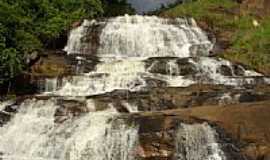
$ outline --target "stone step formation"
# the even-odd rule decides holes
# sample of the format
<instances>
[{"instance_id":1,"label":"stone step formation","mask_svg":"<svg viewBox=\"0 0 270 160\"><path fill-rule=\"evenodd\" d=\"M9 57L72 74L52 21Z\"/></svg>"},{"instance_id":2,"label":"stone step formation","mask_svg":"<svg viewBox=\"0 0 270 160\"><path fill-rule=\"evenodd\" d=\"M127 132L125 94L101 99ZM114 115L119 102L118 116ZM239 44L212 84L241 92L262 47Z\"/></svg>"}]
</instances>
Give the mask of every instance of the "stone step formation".
<instances>
[{"instance_id":1,"label":"stone step formation","mask_svg":"<svg viewBox=\"0 0 270 160\"><path fill-rule=\"evenodd\" d=\"M68 76L50 78L44 81L44 92L31 96L20 97L16 100L0 104L0 159L7 160L33 159L44 160L124 160L149 159L194 160L240 160L250 158L257 149L254 145L262 147L262 155L267 154L268 131L265 122L269 118L267 105L270 98L270 79L255 71L248 68L221 58L210 57L210 52L214 45L208 38L206 33L199 28L193 19L166 19L153 16L130 16L126 15L100 21L96 20L90 21L86 20L78 27L73 29L70 33L68 42L65 48L67 64L72 68L72 74ZM264 111L259 119L258 111Z\"/></svg>"}]
</instances>

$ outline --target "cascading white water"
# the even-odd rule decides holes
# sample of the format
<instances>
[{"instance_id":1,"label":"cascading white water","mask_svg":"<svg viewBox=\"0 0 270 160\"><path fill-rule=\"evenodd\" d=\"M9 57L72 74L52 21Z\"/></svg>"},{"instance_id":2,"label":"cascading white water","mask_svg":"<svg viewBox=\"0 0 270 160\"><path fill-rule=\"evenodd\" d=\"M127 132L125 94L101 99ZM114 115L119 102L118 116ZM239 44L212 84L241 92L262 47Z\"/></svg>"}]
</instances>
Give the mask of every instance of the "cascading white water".
<instances>
[{"instance_id":1,"label":"cascading white water","mask_svg":"<svg viewBox=\"0 0 270 160\"><path fill-rule=\"evenodd\" d=\"M207 55L209 50L212 49L212 43L208 39L206 35L197 27L195 23L190 24L189 21L194 21L191 19L176 19L174 24L169 24L171 23L168 19L164 19L156 17L138 16L129 16L125 15L127 16L110 19L108 23L103 30L100 36L100 47L98 51L98 56L103 57L145 57L145 58L158 56L159 57L173 56L180 57L188 57L194 54L199 54L191 52L191 47L199 46L204 47L204 53L201 53L201 55Z\"/></svg>"},{"instance_id":2,"label":"cascading white water","mask_svg":"<svg viewBox=\"0 0 270 160\"><path fill-rule=\"evenodd\" d=\"M204 32L197 26L193 19L175 19L177 20L164 19L152 16L127 16L113 18L109 19L106 26L102 31L100 37L100 46L98 49L97 53L99 57L116 57L120 58L125 57L139 57L143 58L154 57L164 57L168 56L185 57L189 57L200 53L192 52L197 50L194 48L202 48L200 55L208 55L209 50L211 50L213 45L208 39ZM65 51L69 54L91 54L88 48L91 46L91 42L83 42L82 40L87 34L87 28L91 28L94 25L103 25L105 22L96 22L94 21L90 22L86 20L81 26L72 31Z\"/></svg>"},{"instance_id":3,"label":"cascading white water","mask_svg":"<svg viewBox=\"0 0 270 160\"><path fill-rule=\"evenodd\" d=\"M49 80L45 91L50 91L54 94L62 96L66 99L78 96L83 99L87 96L107 93L117 89L122 89L132 91L140 91L145 88L152 88L153 80L158 83L163 81L169 87L184 87L196 83L204 83L234 85L239 85L253 82L255 78L244 79L248 76L262 76L257 73L240 67L241 75L236 73L232 63L222 59L203 57L208 55L213 45L208 39L206 35L196 24L193 19L179 19L173 20L147 16L121 16L102 22L84 20L81 26L71 31L65 51L69 54L82 54L96 55L101 62L96 65L92 72L86 74L69 77L63 80L63 86L59 87L56 80ZM59 108L55 99L45 100L27 100L20 105L18 112L10 121L0 129L0 159L7 160L121 160L135 160L134 149L138 142L138 126L129 124L119 117L114 103L108 103L112 110L97 111L94 99L86 99L87 110L91 113L85 113L75 116L71 113L63 116L64 121L56 122L56 113ZM176 141L176 159L181 160L226 160L225 156L216 139L216 131L207 124L198 124L188 125L182 124L177 132ZM100 25L104 26L99 36L99 46L94 54L91 42L87 41L90 29ZM120 105L126 108L128 112L138 112L137 105L120 100ZM188 60L183 61L184 57Z\"/></svg>"},{"instance_id":4,"label":"cascading white water","mask_svg":"<svg viewBox=\"0 0 270 160\"><path fill-rule=\"evenodd\" d=\"M63 96L84 96L102 94L113 91L119 89L127 89L133 91L139 91L142 87L146 86L144 81L139 75L135 74L111 74L113 75L83 76L78 76L72 77L72 79L65 83L63 87L54 93L55 94Z\"/></svg>"},{"instance_id":5,"label":"cascading white water","mask_svg":"<svg viewBox=\"0 0 270 160\"><path fill-rule=\"evenodd\" d=\"M66 52L75 54L79 54L84 51L83 50L85 46L84 45L86 44L82 43L83 37L84 39L86 35L87 37L87 29L95 23L95 21L92 21L84 20L82 24L79 27L72 30L69 37L69 40L65 48L64 49Z\"/></svg>"},{"instance_id":6,"label":"cascading white water","mask_svg":"<svg viewBox=\"0 0 270 160\"><path fill-rule=\"evenodd\" d=\"M105 62L98 64L93 72L91 72L84 76L76 76L72 77L72 79L65 83L63 87L54 94L73 96L81 96L101 94L103 93L110 92L117 89L128 89L134 91L136 91L145 86L145 82L142 77L141 73L145 72L144 62L133 60L121 61L117 61Z\"/></svg>"},{"instance_id":7,"label":"cascading white water","mask_svg":"<svg viewBox=\"0 0 270 160\"><path fill-rule=\"evenodd\" d=\"M133 151L137 141L137 127L133 125L128 125L122 120L116 118L118 113L112 110L108 110L104 111L87 113L79 117L65 117L68 119L61 123L55 123L55 115L56 109L60 107L56 105L55 100L47 100L45 101L32 99L34 100L27 100L20 106L20 110L12 120L6 125L0 129L0 159L7 160L84 160L88 159L95 160L130 160L135 159Z\"/></svg>"},{"instance_id":8,"label":"cascading white water","mask_svg":"<svg viewBox=\"0 0 270 160\"><path fill-rule=\"evenodd\" d=\"M15 102L13 100L9 100L7 101L1 102L0 100L0 112L4 110L6 106L11 105Z\"/></svg>"},{"instance_id":9,"label":"cascading white water","mask_svg":"<svg viewBox=\"0 0 270 160\"><path fill-rule=\"evenodd\" d=\"M52 92L57 90L58 86L58 78L46 78L45 81L45 92Z\"/></svg>"},{"instance_id":10,"label":"cascading white water","mask_svg":"<svg viewBox=\"0 0 270 160\"><path fill-rule=\"evenodd\" d=\"M177 160L226 160L226 157L224 153L217 142L216 137L216 131L211 127L207 124L206 123L202 124L182 124L180 128L178 129L176 137L176 151L175 156Z\"/></svg>"},{"instance_id":11,"label":"cascading white water","mask_svg":"<svg viewBox=\"0 0 270 160\"><path fill-rule=\"evenodd\" d=\"M84 76L74 77L60 90L54 93L56 94L74 96L80 96L101 94L118 89L124 89L132 91L137 91L148 86L146 82L149 78L162 81L168 86L179 87L185 87L192 84L199 83L233 85L240 86L244 84L255 83L255 78L249 78L252 76L263 76L253 71L247 70L239 66L243 72L242 76L239 76L234 73L233 64L225 60L200 56L207 56L214 45L208 39L206 34L198 27L193 19L166 19L153 16L130 16L126 15L99 22L97 21L90 21L85 20L82 25L71 32L66 50L68 54L89 54L98 56L101 62L96 67L93 71ZM189 59L189 63L193 64L196 69L196 73L191 73L184 76L180 74L181 69L181 65L177 64L177 60L166 60L166 70L167 74L161 74L151 73L151 67L159 67L159 61L170 57L176 57L180 59L184 57L197 57ZM100 25L104 26L99 35L99 46L96 53L89 52L89 45L91 49L92 42L88 42L83 40L92 35L87 32L89 28L98 26ZM145 60L153 58L151 57L157 57L161 60L154 60L150 67L146 67ZM230 75L223 75L220 70L225 66L225 70L230 70Z\"/></svg>"},{"instance_id":12,"label":"cascading white water","mask_svg":"<svg viewBox=\"0 0 270 160\"><path fill-rule=\"evenodd\" d=\"M161 59L151 61L151 65L147 66L145 61L138 59L114 60L101 62L97 65L95 70L84 75L71 77L64 84L62 88L54 92L54 94L65 96L85 96L101 94L113 91L119 89L134 91L138 91L144 88L149 87L146 81L147 78L151 78L156 80L160 80L166 83L170 87L185 87L195 83L210 84L220 84L240 86L243 84L248 84L252 83L257 79L248 76L261 76L261 74L251 71L243 69L243 76L238 76L234 74L233 64L231 62L221 59L217 59L205 57L201 57L199 58L189 58L188 63L196 68L196 73L191 73L187 75L181 75L181 64L179 65L175 59L169 60L171 59L166 60L164 68L165 67L166 74L154 73L150 71L156 68L158 73ZM222 66L228 68L230 76L222 74L220 70ZM250 78L240 78L246 76Z\"/></svg>"},{"instance_id":13,"label":"cascading white water","mask_svg":"<svg viewBox=\"0 0 270 160\"><path fill-rule=\"evenodd\" d=\"M42 101L35 102L35 100L27 100L20 106L21 110L20 111L9 124L4 126L5 127L0 128L0 152L3 154L1 158L5 160L26 159L45 159L42 157L40 157L38 151L40 150L39 146L33 145L39 143L45 139L46 139L46 133L43 133L51 128L50 127L54 125L54 118L53 116L55 112L56 107L55 107L53 102L51 101L46 102ZM46 105L46 107L42 106Z\"/></svg>"}]
</instances>

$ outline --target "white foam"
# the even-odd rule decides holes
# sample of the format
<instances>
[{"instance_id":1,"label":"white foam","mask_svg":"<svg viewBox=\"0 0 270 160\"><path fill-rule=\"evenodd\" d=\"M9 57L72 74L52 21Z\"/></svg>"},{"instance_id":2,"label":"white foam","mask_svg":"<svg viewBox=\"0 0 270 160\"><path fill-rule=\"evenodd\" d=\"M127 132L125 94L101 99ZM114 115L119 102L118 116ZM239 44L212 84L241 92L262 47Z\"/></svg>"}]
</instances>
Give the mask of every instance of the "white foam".
<instances>
[{"instance_id":1,"label":"white foam","mask_svg":"<svg viewBox=\"0 0 270 160\"><path fill-rule=\"evenodd\" d=\"M34 160L83 160L87 159L96 160L120 160L130 160L134 159L133 150L138 140L137 137L137 127L134 125L126 125L124 121L125 120L117 119L118 112L110 110L89 113L78 117L70 118L69 115L61 115L66 116L67 120L60 123L55 123L55 112L58 107L54 100L39 101L32 99L34 100L26 100L20 107L19 111L9 123L0 129L0 150L1 154L0 158L7 160L29 159Z\"/></svg>"},{"instance_id":2,"label":"white foam","mask_svg":"<svg viewBox=\"0 0 270 160\"><path fill-rule=\"evenodd\" d=\"M205 33L197 26L195 21L191 19L178 19L174 20L161 18L154 16L129 16L127 15L109 19L106 23L108 24L102 30L100 37L100 45L98 49L98 57L115 57L119 58L126 57L142 57L146 58L151 57L163 57L167 56L188 57L195 55L208 55L209 50L211 50L213 46L211 42L208 39ZM104 22L89 21L85 20L81 26L72 30L70 34L67 46L65 47L65 51L69 54L90 54L89 49L92 43L90 42L81 41L86 37L92 35L87 35L87 28L91 28L94 24L103 26ZM203 47L202 53L191 53L191 47L196 48Z\"/></svg>"},{"instance_id":3,"label":"white foam","mask_svg":"<svg viewBox=\"0 0 270 160\"><path fill-rule=\"evenodd\" d=\"M217 141L216 136L217 134L215 130L206 123L202 123L204 124L181 124L181 126L178 130L176 137L176 154L175 152L176 159L197 160L226 160L226 157L220 146Z\"/></svg>"}]
</instances>

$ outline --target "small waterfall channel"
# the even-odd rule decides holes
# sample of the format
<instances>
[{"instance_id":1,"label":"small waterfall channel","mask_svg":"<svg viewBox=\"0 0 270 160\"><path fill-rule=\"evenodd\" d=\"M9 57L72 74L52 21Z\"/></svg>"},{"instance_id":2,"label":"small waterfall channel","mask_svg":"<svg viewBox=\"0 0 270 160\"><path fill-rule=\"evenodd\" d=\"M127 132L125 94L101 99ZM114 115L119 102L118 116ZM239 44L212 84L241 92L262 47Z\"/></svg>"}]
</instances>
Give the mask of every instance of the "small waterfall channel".
<instances>
[{"instance_id":1,"label":"small waterfall channel","mask_svg":"<svg viewBox=\"0 0 270 160\"><path fill-rule=\"evenodd\" d=\"M166 87L186 87L192 84L220 84L240 87L246 84L256 83L256 77L261 77L262 84L269 81L259 73L252 71L223 59L208 57L213 45L209 40L206 34L198 27L193 19L165 19L152 16L130 16L126 15L101 21L95 20L90 21L86 20L78 27L72 30L65 50L69 56L75 56L80 62L88 61L87 57L96 57L99 61L89 72L85 72L63 79L61 87L57 83L57 79L51 79L46 81L45 89L46 93L27 99L20 103L11 105L1 104L0 111L10 112L10 105L14 108L14 114L0 129L0 160L130 160L143 159L145 150L141 145L141 132L144 124L133 120L132 115L139 112L137 103L132 104L127 102L113 103L107 101L105 106L90 98L102 96L117 90L124 90L128 92L138 92L161 86ZM215 129L206 123L187 124L181 123L175 128L173 144L174 148L173 159L180 160L226 160L226 154L218 140L219 136Z\"/></svg>"}]
</instances>

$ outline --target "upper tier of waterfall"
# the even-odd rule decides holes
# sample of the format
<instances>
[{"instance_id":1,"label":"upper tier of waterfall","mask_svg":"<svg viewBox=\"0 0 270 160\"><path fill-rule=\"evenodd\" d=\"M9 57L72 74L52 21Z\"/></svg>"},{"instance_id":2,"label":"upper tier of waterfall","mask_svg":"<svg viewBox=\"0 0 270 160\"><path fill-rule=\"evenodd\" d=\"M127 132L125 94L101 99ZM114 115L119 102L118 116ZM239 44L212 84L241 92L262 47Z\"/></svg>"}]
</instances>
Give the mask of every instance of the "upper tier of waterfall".
<instances>
[{"instance_id":1,"label":"upper tier of waterfall","mask_svg":"<svg viewBox=\"0 0 270 160\"><path fill-rule=\"evenodd\" d=\"M168 56L181 57L186 57L202 55L208 55L208 51L212 49L212 44L208 39L206 34L198 27L193 19L165 19L152 16L125 16L113 18L99 22L97 21L91 21L85 20L80 27L73 29L71 32L67 47L64 50L69 54L96 54L100 57L116 57L120 58L135 57L145 58L152 57L164 57ZM94 50L93 49L94 43L90 40L94 37L99 37L98 47ZM100 28L101 31L97 31L93 32L94 28Z\"/></svg>"},{"instance_id":2,"label":"upper tier of waterfall","mask_svg":"<svg viewBox=\"0 0 270 160\"><path fill-rule=\"evenodd\" d=\"M159 18L155 16L131 16L125 15L101 21L91 20L93 21L84 20L81 26L73 29L70 34L67 46L65 48L68 54L73 54L97 56L100 62L87 75L73 77L64 83L63 87L54 93L58 95L73 96L83 96L101 94L115 90L120 89L136 91L146 88L157 87L161 84L170 87L185 87L194 84L218 84L238 86L257 83L255 77L262 76L262 74L249 70L241 66L219 58L215 58L207 57L214 44L208 38L205 32L200 29L192 18L188 19L183 18L169 19ZM268 83L267 78L262 78L261 83ZM81 57L81 60L87 61Z\"/></svg>"}]
</instances>

